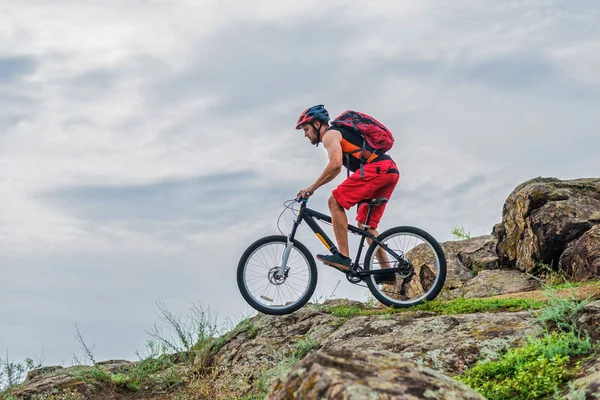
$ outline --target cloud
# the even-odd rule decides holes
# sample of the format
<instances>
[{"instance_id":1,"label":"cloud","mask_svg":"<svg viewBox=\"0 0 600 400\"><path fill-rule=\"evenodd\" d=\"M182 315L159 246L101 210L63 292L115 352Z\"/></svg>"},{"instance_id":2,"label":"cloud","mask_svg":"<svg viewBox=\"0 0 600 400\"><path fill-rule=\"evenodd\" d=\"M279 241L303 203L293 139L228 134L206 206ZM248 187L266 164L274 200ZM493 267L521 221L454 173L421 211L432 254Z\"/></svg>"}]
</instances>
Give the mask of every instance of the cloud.
<instances>
[{"instance_id":1,"label":"cloud","mask_svg":"<svg viewBox=\"0 0 600 400\"><path fill-rule=\"evenodd\" d=\"M0 85L4 82L11 81L15 79L28 74L34 71L36 66L36 63L34 59L30 57L0 57Z\"/></svg>"},{"instance_id":2,"label":"cloud","mask_svg":"<svg viewBox=\"0 0 600 400\"><path fill-rule=\"evenodd\" d=\"M600 39L596 23L600 10L597 3L461 1L446 4L430 1L380 2L371 8L359 2L233 2L77 2L63 0L51 6L28 2L10 4L0 12L0 103L0 266L10 289L0 304L20 304L22 308L0 307L0 315L10 329L0 334L0 341L25 351L28 344L14 341L21 333L41 331L40 326L52 327L46 347L59 343L54 358L69 358L70 351L62 328L72 337L72 321L83 321L100 337L128 337L120 346L106 342L106 357L133 355L133 339L152 323L155 299L170 299L172 307L185 307L190 299L218 305L224 315L247 309L236 291L234 273L241 251L261 236L278 233L276 224L283 202L317 179L328 159L322 146L315 148L293 128L299 113L309 105L324 103L333 116L349 107L371 113L394 131L397 141L391 152L403 175L383 220L384 226L410 224L422 227L441 240L449 239L452 226L461 224L473 233L487 234L499 219L503 201L518 183L539 175L567 178L593 174L598 170L597 104L600 100L598 75ZM324 212L331 189L344 178L339 176L312 197L311 206ZM329 295L341 275L321 268L318 293ZM343 282L336 293L362 299L363 290ZM323 247L304 226L301 237L316 252ZM283 232L289 231L293 217L289 210L279 222ZM131 314L139 320L119 328ZM28 340L41 344L43 338L31 335Z\"/></svg>"}]
</instances>

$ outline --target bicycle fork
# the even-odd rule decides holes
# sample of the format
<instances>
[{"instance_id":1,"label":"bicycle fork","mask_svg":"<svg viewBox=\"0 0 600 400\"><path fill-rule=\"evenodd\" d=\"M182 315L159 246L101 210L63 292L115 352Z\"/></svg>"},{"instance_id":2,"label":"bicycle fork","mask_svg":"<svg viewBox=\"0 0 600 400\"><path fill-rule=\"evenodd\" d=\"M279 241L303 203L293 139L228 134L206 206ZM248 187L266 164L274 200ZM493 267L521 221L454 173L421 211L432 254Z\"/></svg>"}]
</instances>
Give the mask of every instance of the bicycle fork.
<instances>
[{"instance_id":1,"label":"bicycle fork","mask_svg":"<svg viewBox=\"0 0 600 400\"><path fill-rule=\"evenodd\" d=\"M281 264L278 276L285 276L286 272L287 264L294 242L293 242L295 235L297 229L302 219L302 210L305 206L307 200L303 200L303 204L301 205L301 209L296 220L294 222L292 230L287 237L287 242L286 247L283 253L282 258Z\"/></svg>"}]
</instances>

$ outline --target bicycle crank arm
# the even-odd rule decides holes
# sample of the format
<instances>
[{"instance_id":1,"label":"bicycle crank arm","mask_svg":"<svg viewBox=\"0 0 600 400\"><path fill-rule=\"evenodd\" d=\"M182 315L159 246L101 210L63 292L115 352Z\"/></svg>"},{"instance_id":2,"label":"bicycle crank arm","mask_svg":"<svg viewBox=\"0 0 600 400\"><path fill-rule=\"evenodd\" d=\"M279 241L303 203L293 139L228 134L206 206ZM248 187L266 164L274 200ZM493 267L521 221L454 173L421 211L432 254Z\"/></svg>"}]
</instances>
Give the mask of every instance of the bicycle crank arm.
<instances>
[{"instance_id":1,"label":"bicycle crank arm","mask_svg":"<svg viewBox=\"0 0 600 400\"><path fill-rule=\"evenodd\" d=\"M383 269L373 270L364 271L364 270L356 272L353 274L355 275L363 278L372 275L385 275L391 273L389 272L397 273L401 273L401 270L398 268L387 268Z\"/></svg>"}]
</instances>

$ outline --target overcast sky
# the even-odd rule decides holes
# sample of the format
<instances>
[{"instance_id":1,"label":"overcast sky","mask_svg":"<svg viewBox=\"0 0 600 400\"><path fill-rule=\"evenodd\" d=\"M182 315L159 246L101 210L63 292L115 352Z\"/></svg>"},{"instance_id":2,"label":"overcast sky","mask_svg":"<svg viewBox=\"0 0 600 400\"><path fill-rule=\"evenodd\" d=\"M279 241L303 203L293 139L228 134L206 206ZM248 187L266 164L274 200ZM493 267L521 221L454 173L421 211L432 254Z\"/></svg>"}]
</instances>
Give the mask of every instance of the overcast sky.
<instances>
[{"instance_id":1,"label":"overcast sky","mask_svg":"<svg viewBox=\"0 0 600 400\"><path fill-rule=\"evenodd\" d=\"M350 107L373 115L393 131L397 141L390 153L400 166L401 178L380 226L417 225L443 241L452 240L451 227L462 225L474 235L488 234L501 217L502 204L517 184L537 176L564 178L600 177L600 23L600 6L597 1L536 0L372 1L87 0L0 0L0 352L18 361L44 353L46 364L70 365L74 354L83 354L74 336L76 323L98 360L113 358L137 359L157 318L157 300L184 315L192 302L218 310L220 322L252 314L236 288L235 273L240 254L254 239L278 232L276 222L285 202L316 179L327 161L324 148L312 146L294 126L298 115L308 106L323 103L334 116ZM350 285L342 275L320 264L316 296L328 296L341 278L335 296L365 299L366 289ZM308 205L325 212L329 192L343 179L345 172L315 194ZM297 236L316 254L325 249L304 225ZM285 233L291 228L292 214L287 213L279 224Z\"/></svg>"}]
</instances>

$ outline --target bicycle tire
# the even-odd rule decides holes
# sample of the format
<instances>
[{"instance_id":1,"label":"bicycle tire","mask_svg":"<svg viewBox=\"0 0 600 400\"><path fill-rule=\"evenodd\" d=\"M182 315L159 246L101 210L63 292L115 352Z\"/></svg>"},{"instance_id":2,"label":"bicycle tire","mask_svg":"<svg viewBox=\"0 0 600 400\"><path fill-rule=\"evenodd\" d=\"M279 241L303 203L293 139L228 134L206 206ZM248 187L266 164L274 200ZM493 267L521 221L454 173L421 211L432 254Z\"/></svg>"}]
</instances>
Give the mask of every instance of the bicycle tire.
<instances>
[{"instance_id":1,"label":"bicycle tire","mask_svg":"<svg viewBox=\"0 0 600 400\"><path fill-rule=\"evenodd\" d=\"M245 276L246 267L251 256L259 249L266 245L274 243L287 245L287 237L282 235L273 235L259 239L250 245L242 255L238 264L237 273L237 284L241 294L248 304L261 313L273 315L279 315L288 314L298 310L306 304L313 294L317 284L317 268L314 258L308 249L303 244L294 239L294 244L292 249L296 249L306 260L310 276L306 290L299 299L292 304L286 307L276 306L278 307L269 307L259 302L255 298L250 292L246 283Z\"/></svg>"},{"instance_id":2,"label":"bicycle tire","mask_svg":"<svg viewBox=\"0 0 600 400\"><path fill-rule=\"evenodd\" d=\"M425 295L413 301L400 301L384 294L380 288L375 284L374 279L370 276L365 279L368 287L373 296L382 303L390 307L397 308L407 308L435 299L443 287L445 282L447 270L445 254L436 239L422 229L410 226L398 226L388 229L379 235L378 238L381 242L393 235L404 233L419 237L432 248L439 262L439 273L436 277L434 283ZM374 253L379 246L374 241L369 247L365 256L364 269L366 271L371 270L371 261L374 257Z\"/></svg>"}]
</instances>

